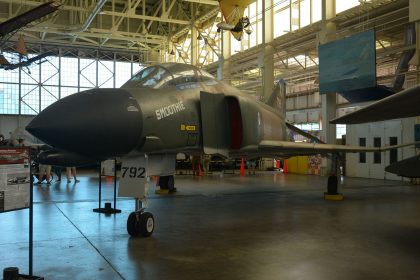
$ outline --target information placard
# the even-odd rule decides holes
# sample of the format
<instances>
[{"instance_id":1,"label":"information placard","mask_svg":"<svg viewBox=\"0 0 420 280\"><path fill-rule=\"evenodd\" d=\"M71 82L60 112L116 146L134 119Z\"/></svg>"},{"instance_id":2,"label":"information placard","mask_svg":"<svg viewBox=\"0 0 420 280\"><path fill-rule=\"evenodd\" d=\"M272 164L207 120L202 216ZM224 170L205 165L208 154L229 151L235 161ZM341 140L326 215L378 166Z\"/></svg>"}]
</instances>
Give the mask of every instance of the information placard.
<instances>
[{"instance_id":1,"label":"information placard","mask_svg":"<svg viewBox=\"0 0 420 280\"><path fill-rule=\"evenodd\" d=\"M30 173L29 150L25 148L19 148L12 147L8 148L0 148L0 213L3 212L29 208L30 204Z\"/></svg>"}]
</instances>

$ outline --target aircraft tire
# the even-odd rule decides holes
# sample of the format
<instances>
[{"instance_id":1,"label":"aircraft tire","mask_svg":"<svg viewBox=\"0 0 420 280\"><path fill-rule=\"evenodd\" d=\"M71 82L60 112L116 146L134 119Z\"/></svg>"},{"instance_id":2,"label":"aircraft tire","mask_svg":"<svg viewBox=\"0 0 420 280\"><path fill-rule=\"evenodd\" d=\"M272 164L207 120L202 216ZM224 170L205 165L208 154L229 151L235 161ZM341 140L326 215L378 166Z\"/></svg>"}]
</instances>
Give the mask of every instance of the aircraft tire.
<instances>
[{"instance_id":1,"label":"aircraft tire","mask_svg":"<svg viewBox=\"0 0 420 280\"><path fill-rule=\"evenodd\" d=\"M167 186L167 187L170 192L174 192L176 191L175 184L174 176L166 176L168 177Z\"/></svg>"},{"instance_id":2,"label":"aircraft tire","mask_svg":"<svg viewBox=\"0 0 420 280\"><path fill-rule=\"evenodd\" d=\"M160 187L160 189L168 189L168 180L169 176L160 176L159 179L159 183L158 183Z\"/></svg>"},{"instance_id":3,"label":"aircraft tire","mask_svg":"<svg viewBox=\"0 0 420 280\"><path fill-rule=\"evenodd\" d=\"M136 212L131 212L127 220L127 232L128 232L130 236L136 237L140 235L140 224L137 218Z\"/></svg>"},{"instance_id":4,"label":"aircraft tire","mask_svg":"<svg viewBox=\"0 0 420 280\"><path fill-rule=\"evenodd\" d=\"M155 225L154 219L153 215L149 212L142 212L140 216L139 227L140 231L140 235L144 237L148 237L149 236L153 233Z\"/></svg>"}]
</instances>

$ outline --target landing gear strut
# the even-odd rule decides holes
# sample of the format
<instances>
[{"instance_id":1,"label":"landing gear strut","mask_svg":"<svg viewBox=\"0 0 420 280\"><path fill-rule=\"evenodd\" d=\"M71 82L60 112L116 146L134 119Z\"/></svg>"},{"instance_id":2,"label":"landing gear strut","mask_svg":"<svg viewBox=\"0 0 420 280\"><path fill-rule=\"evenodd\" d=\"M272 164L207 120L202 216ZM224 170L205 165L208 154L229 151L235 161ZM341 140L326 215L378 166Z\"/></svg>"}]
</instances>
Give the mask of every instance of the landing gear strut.
<instances>
[{"instance_id":1,"label":"landing gear strut","mask_svg":"<svg viewBox=\"0 0 420 280\"><path fill-rule=\"evenodd\" d=\"M332 159L332 172L330 176L328 177L327 192L324 193L324 199L327 200L334 200L339 201L343 200L343 196L337 192L338 186L338 176L337 178L339 166L338 163L338 156L337 154L333 154Z\"/></svg>"},{"instance_id":2,"label":"landing gear strut","mask_svg":"<svg viewBox=\"0 0 420 280\"><path fill-rule=\"evenodd\" d=\"M149 212L146 212L144 206L143 208L143 203L141 199L136 199L136 211L130 214L127 220L127 231L131 236L135 237L139 236L146 237L150 236L154 232L155 223L153 215Z\"/></svg>"}]
</instances>

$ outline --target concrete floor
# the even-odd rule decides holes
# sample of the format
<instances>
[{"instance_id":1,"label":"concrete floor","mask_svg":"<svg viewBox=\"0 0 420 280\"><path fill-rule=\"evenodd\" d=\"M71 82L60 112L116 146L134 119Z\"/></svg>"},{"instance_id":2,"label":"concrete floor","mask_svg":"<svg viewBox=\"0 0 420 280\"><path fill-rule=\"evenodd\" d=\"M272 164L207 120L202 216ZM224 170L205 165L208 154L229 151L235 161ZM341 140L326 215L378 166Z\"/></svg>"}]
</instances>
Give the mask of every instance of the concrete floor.
<instances>
[{"instance_id":1,"label":"concrete floor","mask_svg":"<svg viewBox=\"0 0 420 280\"><path fill-rule=\"evenodd\" d=\"M196 179L189 176L176 176L176 182L179 192L174 195L164 196L151 195L149 211L154 214L157 223L154 234L149 238L130 238L126 232L126 218L135 205L130 199L119 199L116 206L122 210L122 214L108 216L92 212L98 205L97 181L94 174L81 174L79 184L56 183L49 186L34 186L34 274L50 279L247 279L418 279L420 272L420 187L400 182L351 178L345 179L339 190L346 196L343 202L323 201L322 196L328 178L264 172L253 176L225 175L222 179L218 174ZM0 269L10 266L19 266L21 273L28 273L28 210L0 214ZM106 182L102 195L109 201L113 193L112 182Z\"/></svg>"}]
</instances>

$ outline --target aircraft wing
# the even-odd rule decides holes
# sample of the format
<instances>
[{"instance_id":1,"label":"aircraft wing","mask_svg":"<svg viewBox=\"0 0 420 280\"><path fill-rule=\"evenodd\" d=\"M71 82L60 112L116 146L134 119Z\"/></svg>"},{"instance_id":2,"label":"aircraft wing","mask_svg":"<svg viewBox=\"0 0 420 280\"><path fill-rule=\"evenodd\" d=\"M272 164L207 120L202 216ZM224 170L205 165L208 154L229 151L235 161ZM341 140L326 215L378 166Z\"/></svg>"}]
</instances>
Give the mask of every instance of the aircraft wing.
<instances>
[{"instance_id":1,"label":"aircraft wing","mask_svg":"<svg viewBox=\"0 0 420 280\"><path fill-rule=\"evenodd\" d=\"M378 101L370 105L359 110L333 120L330 122L336 124L356 124L369 122L380 121L399 118L419 116L420 114L420 85L400 92Z\"/></svg>"},{"instance_id":2,"label":"aircraft wing","mask_svg":"<svg viewBox=\"0 0 420 280\"><path fill-rule=\"evenodd\" d=\"M339 153L343 152L346 153L369 152L381 152L399 148L414 145L420 142L381 147L366 147L343 145L311 143L294 142L284 141L269 141L265 140L260 142L259 146L248 146L241 150L241 152L252 155L271 156L287 157L303 155L310 155L334 153ZM240 156L240 151L239 153L231 156Z\"/></svg>"}]
</instances>

